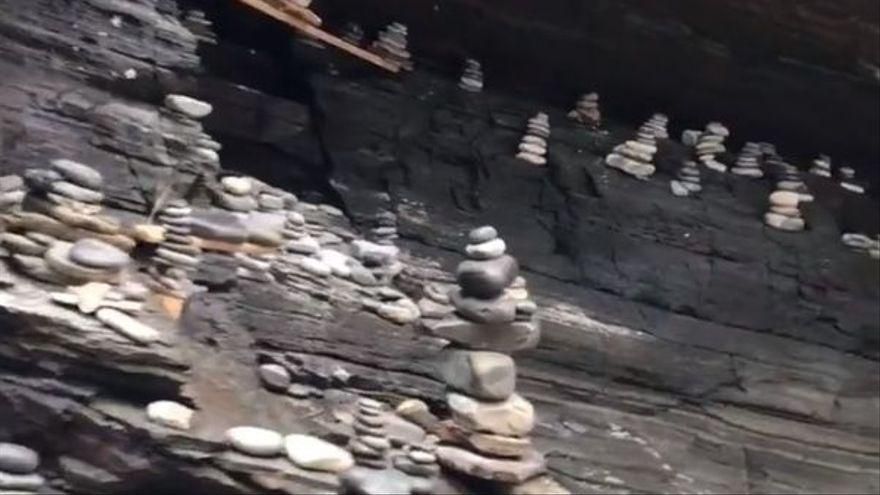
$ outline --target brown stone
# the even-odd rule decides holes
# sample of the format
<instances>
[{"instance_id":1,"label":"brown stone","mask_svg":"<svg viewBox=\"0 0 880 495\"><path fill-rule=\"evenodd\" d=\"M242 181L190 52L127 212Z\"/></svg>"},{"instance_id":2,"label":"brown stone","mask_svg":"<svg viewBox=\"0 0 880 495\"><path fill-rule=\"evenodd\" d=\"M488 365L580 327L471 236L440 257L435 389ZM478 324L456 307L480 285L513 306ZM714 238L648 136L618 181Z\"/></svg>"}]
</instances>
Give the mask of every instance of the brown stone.
<instances>
[{"instance_id":1,"label":"brown stone","mask_svg":"<svg viewBox=\"0 0 880 495\"><path fill-rule=\"evenodd\" d=\"M531 448L531 442L528 438L524 438L480 433L474 433L467 436L467 441L470 446L481 453L499 457L507 457L518 458L523 456L529 452Z\"/></svg>"},{"instance_id":2,"label":"brown stone","mask_svg":"<svg viewBox=\"0 0 880 495\"><path fill-rule=\"evenodd\" d=\"M533 450L521 459L497 459L483 456L458 447L448 446L441 446L436 450L439 463L447 469L478 478L506 483L522 483L546 471L546 462L541 454Z\"/></svg>"},{"instance_id":3,"label":"brown stone","mask_svg":"<svg viewBox=\"0 0 880 495\"><path fill-rule=\"evenodd\" d=\"M452 413L453 420L463 427L474 431L490 433L499 435L524 436L531 432L534 426L535 415L533 406L527 400L516 394L503 401L492 402L482 401L458 393L448 393L447 398L447 404Z\"/></svg>"}]
</instances>

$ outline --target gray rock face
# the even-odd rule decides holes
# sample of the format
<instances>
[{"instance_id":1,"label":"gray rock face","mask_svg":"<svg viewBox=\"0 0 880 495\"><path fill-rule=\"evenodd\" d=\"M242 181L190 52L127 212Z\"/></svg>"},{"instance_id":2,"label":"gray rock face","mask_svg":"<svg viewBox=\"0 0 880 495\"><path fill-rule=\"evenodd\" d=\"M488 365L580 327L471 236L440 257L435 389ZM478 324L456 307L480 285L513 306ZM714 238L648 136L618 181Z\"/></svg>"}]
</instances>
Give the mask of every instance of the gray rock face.
<instances>
[{"instance_id":1,"label":"gray rock face","mask_svg":"<svg viewBox=\"0 0 880 495\"><path fill-rule=\"evenodd\" d=\"M506 287L515 279L519 272L519 265L513 257L505 255L495 259L483 261L473 260L466 260L459 265L456 274L457 281L462 290L462 295L483 298L494 298L501 294Z\"/></svg>"}]
</instances>

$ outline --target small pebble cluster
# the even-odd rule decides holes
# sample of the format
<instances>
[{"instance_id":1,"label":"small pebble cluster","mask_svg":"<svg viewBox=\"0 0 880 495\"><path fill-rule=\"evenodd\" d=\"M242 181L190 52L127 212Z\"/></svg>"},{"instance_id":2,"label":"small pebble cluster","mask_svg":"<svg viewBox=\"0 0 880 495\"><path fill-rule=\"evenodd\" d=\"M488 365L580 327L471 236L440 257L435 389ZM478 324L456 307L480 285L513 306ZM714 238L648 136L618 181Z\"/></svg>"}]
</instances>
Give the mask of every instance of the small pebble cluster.
<instances>
[{"instance_id":1,"label":"small pebble cluster","mask_svg":"<svg viewBox=\"0 0 880 495\"><path fill-rule=\"evenodd\" d=\"M460 79L459 86L461 89L469 92L477 93L482 92L484 83L482 68L480 62L469 57L465 62L463 73Z\"/></svg>"},{"instance_id":2,"label":"small pebble cluster","mask_svg":"<svg viewBox=\"0 0 880 495\"><path fill-rule=\"evenodd\" d=\"M0 493L7 494L19 494L24 495L41 493L46 485L46 481L44 477L36 472L40 463L40 457L37 452L25 446L13 443L0 443Z\"/></svg>"},{"instance_id":3,"label":"small pebble cluster","mask_svg":"<svg viewBox=\"0 0 880 495\"><path fill-rule=\"evenodd\" d=\"M591 129L596 129L600 127L602 122L599 100L599 94L595 92L591 92L581 96L577 102L574 109L568 113L568 118Z\"/></svg>"},{"instance_id":4,"label":"small pebble cluster","mask_svg":"<svg viewBox=\"0 0 880 495\"><path fill-rule=\"evenodd\" d=\"M762 157L762 148L760 144L755 142L746 142L737 157L735 164L729 171L733 174L750 178L762 178L764 174L759 161Z\"/></svg>"},{"instance_id":5,"label":"small pebble cluster","mask_svg":"<svg viewBox=\"0 0 880 495\"><path fill-rule=\"evenodd\" d=\"M378 39L373 42L372 47L372 51L389 60L400 65L401 69L411 71L413 68L410 52L408 50L408 30L407 26L399 22L394 22L378 33Z\"/></svg>"},{"instance_id":6,"label":"small pebble cluster","mask_svg":"<svg viewBox=\"0 0 880 495\"><path fill-rule=\"evenodd\" d=\"M539 166L543 166L547 164L546 153L547 155L547 140L550 136L550 130L549 117L545 112L540 112L528 120L526 131L519 145L516 157L533 165Z\"/></svg>"}]
</instances>

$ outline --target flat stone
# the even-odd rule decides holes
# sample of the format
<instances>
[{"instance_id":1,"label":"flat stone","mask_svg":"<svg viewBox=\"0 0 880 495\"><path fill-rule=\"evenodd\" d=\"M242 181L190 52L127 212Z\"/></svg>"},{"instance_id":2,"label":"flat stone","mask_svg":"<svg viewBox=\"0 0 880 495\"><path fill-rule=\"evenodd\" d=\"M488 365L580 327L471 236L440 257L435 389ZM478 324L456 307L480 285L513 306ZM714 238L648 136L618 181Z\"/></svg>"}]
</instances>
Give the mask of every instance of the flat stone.
<instances>
[{"instance_id":1,"label":"flat stone","mask_svg":"<svg viewBox=\"0 0 880 495\"><path fill-rule=\"evenodd\" d=\"M394 323L403 325L417 321L421 315L417 305L407 298L396 302L386 303L379 305L376 311L379 316Z\"/></svg>"},{"instance_id":2,"label":"flat stone","mask_svg":"<svg viewBox=\"0 0 880 495\"><path fill-rule=\"evenodd\" d=\"M436 416L431 413L426 403L417 399L407 399L400 403L395 410L396 414L404 419L417 425L424 429L431 430L438 424L439 420Z\"/></svg>"},{"instance_id":3,"label":"flat stone","mask_svg":"<svg viewBox=\"0 0 880 495\"><path fill-rule=\"evenodd\" d=\"M86 203L90 203L94 204L102 202L104 197L103 193L92 189L85 188L71 182L65 181L56 181L51 184L50 190L55 193L65 197Z\"/></svg>"},{"instance_id":4,"label":"flat stone","mask_svg":"<svg viewBox=\"0 0 880 495\"><path fill-rule=\"evenodd\" d=\"M801 218L793 218L775 213L769 212L764 215L765 222L767 225L780 230L791 232L797 232L805 230L805 221Z\"/></svg>"},{"instance_id":5,"label":"flat stone","mask_svg":"<svg viewBox=\"0 0 880 495\"><path fill-rule=\"evenodd\" d=\"M483 226L471 230L468 235L468 242L471 244L482 244L493 240L498 237L498 232L493 226Z\"/></svg>"},{"instance_id":6,"label":"flat stone","mask_svg":"<svg viewBox=\"0 0 880 495\"><path fill-rule=\"evenodd\" d=\"M109 270L118 270L127 266L131 263L131 259L129 255L116 247L102 241L95 239L82 239L73 244L70 250L70 260L81 265L93 268Z\"/></svg>"},{"instance_id":7,"label":"flat stone","mask_svg":"<svg viewBox=\"0 0 880 495\"><path fill-rule=\"evenodd\" d=\"M488 350L506 353L535 348L540 338L540 326L536 320L528 321L516 321L512 323L496 324L492 325L474 323L454 316L435 321L424 321L423 324L428 333L436 337L443 338L460 345L476 350Z\"/></svg>"},{"instance_id":8,"label":"flat stone","mask_svg":"<svg viewBox=\"0 0 880 495\"><path fill-rule=\"evenodd\" d=\"M57 159L50 162L51 169L57 172L69 181L79 186L96 191L100 191L103 185L103 178L100 172L91 167L71 160L63 159ZM101 202L100 201L86 201L89 202Z\"/></svg>"},{"instance_id":9,"label":"flat stone","mask_svg":"<svg viewBox=\"0 0 880 495\"><path fill-rule=\"evenodd\" d=\"M158 331L146 325L126 314L114 308L100 308L95 314L97 319L109 327L122 335L139 344L145 345L159 341L161 337Z\"/></svg>"},{"instance_id":10,"label":"flat stone","mask_svg":"<svg viewBox=\"0 0 880 495\"><path fill-rule=\"evenodd\" d=\"M200 261L198 257L186 254L163 247L161 247L156 250L156 257L166 260L169 264L186 267L194 267L198 265Z\"/></svg>"},{"instance_id":11,"label":"flat stone","mask_svg":"<svg viewBox=\"0 0 880 495\"><path fill-rule=\"evenodd\" d=\"M371 469L366 467L358 466L347 471L340 476L340 493L368 495L410 494L413 484L412 478L397 469Z\"/></svg>"},{"instance_id":12,"label":"flat stone","mask_svg":"<svg viewBox=\"0 0 880 495\"><path fill-rule=\"evenodd\" d=\"M229 445L243 453L250 455L261 457L271 457L281 454L284 449L284 437L275 431L259 427L245 426L240 426L228 429L225 434L226 441Z\"/></svg>"},{"instance_id":13,"label":"flat stone","mask_svg":"<svg viewBox=\"0 0 880 495\"><path fill-rule=\"evenodd\" d=\"M261 381L267 389L277 392L286 392L291 383L291 376L289 372L284 366L278 364L270 363L261 365L258 370Z\"/></svg>"},{"instance_id":14,"label":"flat stone","mask_svg":"<svg viewBox=\"0 0 880 495\"><path fill-rule=\"evenodd\" d=\"M378 451L383 452L387 451L391 449L391 443L389 439L385 437L379 436L366 435L362 435L358 437L359 441L369 448Z\"/></svg>"},{"instance_id":15,"label":"flat stone","mask_svg":"<svg viewBox=\"0 0 880 495\"><path fill-rule=\"evenodd\" d=\"M442 376L447 386L473 397L486 400L505 400L514 393L516 381L516 368L513 360L510 356L496 352L457 350L447 350L443 352Z\"/></svg>"},{"instance_id":16,"label":"flat stone","mask_svg":"<svg viewBox=\"0 0 880 495\"><path fill-rule=\"evenodd\" d=\"M8 473L0 471L0 490L20 490L30 492L38 490L45 484L45 480L41 475L35 474L18 474Z\"/></svg>"},{"instance_id":17,"label":"flat stone","mask_svg":"<svg viewBox=\"0 0 880 495\"><path fill-rule=\"evenodd\" d=\"M51 269L42 257L31 256L19 254L13 254L12 259L14 266L20 271L35 279L51 284L64 286L81 282L81 281L66 276L56 271Z\"/></svg>"},{"instance_id":18,"label":"flat stone","mask_svg":"<svg viewBox=\"0 0 880 495\"><path fill-rule=\"evenodd\" d=\"M284 246L285 250L292 253L307 255L311 255L317 253L321 247L319 242L311 236L306 236L287 242Z\"/></svg>"},{"instance_id":19,"label":"flat stone","mask_svg":"<svg viewBox=\"0 0 880 495\"><path fill-rule=\"evenodd\" d=\"M459 290L454 290L450 292L450 299L457 313L463 318L472 322L496 324L510 322L514 321L516 312L516 300L508 298L503 296L489 300L470 297L462 296Z\"/></svg>"},{"instance_id":20,"label":"flat stone","mask_svg":"<svg viewBox=\"0 0 880 495\"><path fill-rule=\"evenodd\" d=\"M789 191L775 191L769 196L769 200L772 205L783 207L797 207L800 201L799 195L797 193Z\"/></svg>"},{"instance_id":21,"label":"flat stone","mask_svg":"<svg viewBox=\"0 0 880 495\"><path fill-rule=\"evenodd\" d=\"M247 195L236 195L225 192L220 192L215 195L218 205L227 210L239 212L249 212L257 209L258 205L257 201L254 197Z\"/></svg>"},{"instance_id":22,"label":"flat stone","mask_svg":"<svg viewBox=\"0 0 880 495\"><path fill-rule=\"evenodd\" d=\"M469 475L477 478L506 483L522 483L546 471L546 463L543 456L533 450L525 457L521 459L496 459L489 457L485 457L461 448L450 446L441 446L436 450L439 463L449 470Z\"/></svg>"},{"instance_id":23,"label":"flat stone","mask_svg":"<svg viewBox=\"0 0 880 495\"><path fill-rule=\"evenodd\" d=\"M77 306L80 311L85 314L92 314L100 307L105 298L112 288L109 284L98 282L91 282L81 286L68 288L70 292L77 296L78 301Z\"/></svg>"},{"instance_id":24,"label":"flat stone","mask_svg":"<svg viewBox=\"0 0 880 495\"><path fill-rule=\"evenodd\" d=\"M45 212L69 226L76 227L103 234L113 235L121 233L121 223L112 217L80 213L72 208L60 205L53 205L45 204Z\"/></svg>"},{"instance_id":25,"label":"flat stone","mask_svg":"<svg viewBox=\"0 0 880 495\"><path fill-rule=\"evenodd\" d=\"M547 151L545 146L540 145L527 142L521 142L518 148L520 152L530 153L536 155L541 156L545 155Z\"/></svg>"},{"instance_id":26,"label":"flat stone","mask_svg":"<svg viewBox=\"0 0 880 495\"><path fill-rule=\"evenodd\" d=\"M467 260L459 264L456 273L457 282L461 287L462 296L473 297L488 299L499 296L504 290L519 275L519 266L516 260L508 254L494 259L482 261L478 260Z\"/></svg>"},{"instance_id":27,"label":"flat stone","mask_svg":"<svg viewBox=\"0 0 880 495\"><path fill-rule=\"evenodd\" d=\"M689 196L690 192L681 181L675 180L670 180L670 187L672 194L678 197L685 197Z\"/></svg>"},{"instance_id":28,"label":"flat stone","mask_svg":"<svg viewBox=\"0 0 880 495\"><path fill-rule=\"evenodd\" d=\"M318 259L309 257L305 257L299 260L299 264L302 269L311 274L321 277L329 277L332 273L332 268Z\"/></svg>"},{"instance_id":29,"label":"flat stone","mask_svg":"<svg viewBox=\"0 0 880 495\"><path fill-rule=\"evenodd\" d=\"M192 217L191 226L191 234L205 239L222 241L235 244L245 242L248 237L248 231L241 219L227 212L214 210L209 212L201 213Z\"/></svg>"},{"instance_id":30,"label":"flat stone","mask_svg":"<svg viewBox=\"0 0 880 495\"><path fill-rule=\"evenodd\" d=\"M452 306L436 302L427 297L422 299L417 303L422 317L431 318L442 318L451 315L455 309Z\"/></svg>"},{"instance_id":31,"label":"flat stone","mask_svg":"<svg viewBox=\"0 0 880 495\"><path fill-rule=\"evenodd\" d=\"M24 189L25 183L21 176L15 175L7 175L3 176L0 176L0 192L20 191Z\"/></svg>"},{"instance_id":32,"label":"flat stone","mask_svg":"<svg viewBox=\"0 0 880 495\"><path fill-rule=\"evenodd\" d=\"M543 156L532 153L526 152L519 152L516 156L516 158L527 162L533 165L538 166L543 166L547 164L547 159Z\"/></svg>"},{"instance_id":33,"label":"flat stone","mask_svg":"<svg viewBox=\"0 0 880 495\"><path fill-rule=\"evenodd\" d=\"M182 430L189 430L195 413L192 409L174 401L161 400L150 403L147 407L146 413L149 420L157 424L167 427Z\"/></svg>"},{"instance_id":34,"label":"flat stone","mask_svg":"<svg viewBox=\"0 0 880 495\"><path fill-rule=\"evenodd\" d=\"M379 282L375 276L370 270L358 263L350 263L349 268L351 272L350 277L351 280L359 285L366 287L372 287L378 285Z\"/></svg>"},{"instance_id":35,"label":"flat stone","mask_svg":"<svg viewBox=\"0 0 880 495\"><path fill-rule=\"evenodd\" d=\"M314 436L295 434L284 437L284 448L288 458L296 465L303 469L337 473L344 471L354 466L354 460L350 453L339 447Z\"/></svg>"},{"instance_id":36,"label":"flat stone","mask_svg":"<svg viewBox=\"0 0 880 495\"><path fill-rule=\"evenodd\" d=\"M0 236L0 243L8 248L11 252L31 256L42 256L47 249L47 246L38 243L32 240L27 237L9 232L3 232Z\"/></svg>"},{"instance_id":37,"label":"flat stone","mask_svg":"<svg viewBox=\"0 0 880 495\"><path fill-rule=\"evenodd\" d=\"M93 268L87 267L74 262L70 259L70 252L72 248L71 244L58 242L45 252L44 258L49 268L73 280L79 280L84 282L95 281L114 282L118 280L119 275L119 271Z\"/></svg>"},{"instance_id":38,"label":"flat stone","mask_svg":"<svg viewBox=\"0 0 880 495\"><path fill-rule=\"evenodd\" d=\"M396 261L400 251L399 248L393 245L383 245L364 240L356 240L351 243L352 251L352 256L360 260L367 266L383 266L388 265Z\"/></svg>"},{"instance_id":39,"label":"flat stone","mask_svg":"<svg viewBox=\"0 0 880 495\"><path fill-rule=\"evenodd\" d=\"M277 196L269 194L260 194L258 198L259 205L261 209L272 211L276 211L284 209L285 205L284 198Z\"/></svg>"},{"instance_id":40,"label":"flat stone","mask_svg":"<svg viewBox=\"0 0 880 495\"><path fill-rule=\"evenodd\" d=\"M447 396L447 403L456 423L464 428L479 432L510 436L524 436L530 433L534 426L534 409L530 402L515 394L502 401L496 401L490 402L478 400L462 394L450 393Z\"/></svg>"},{"instance_id":41,"label":"flat stone","mask_svg":"<svg viewBox=\"0 0 880 495\"><path fill-rule=\"evenodd\" d=\"M799 208L793 207L771 206L770 211L784 216L793 217L800 217L801 214Z\"/></svg>"},{"instance_id":42,"label":"flat stone","mask_svg":"<svg viewBox=\"0 0 880 495\"><path fill-rule=\"evenodd\" d=\"M532 450L532 446L531 441L527 438L488 434L484 433L471 433L466 437L468 444L482 454L486 454L491 456L520 458Z\"/></svg>"},{"instance_id":43,"label":"flat stone","mask_svg":"<svg viewBox=\"0 0 880 495\"><path fill-rule=\"evenodd\" d=\"M183 95L174 94L170 94L165 97L164 103L166 107L183 114L194 119L200 119L209 115L213 109L212 105L206 102Z\"/></svg>"},{"instance_id":44,"label":"flat stone","mask_svg":"<svg viewBox=\"0 0 880 495\"><path fill-rule=\"evenodd\" d=\"M440 467L436 463L432 464L420 464L407 457L399 456L394 459L394 466L398 469L412 476L429 478L438 475L440 471Z\"/></svg>"},{"instance_id":45,"label":"flat stone","mask_svg":"<svg viewBox=\"0 0 880 495\"><path fill-rule=\"evenodd\" d=\"M27 474L36 470L39 465L40 459L37 452L27 447L12 443L0 443L0 471L15 474Z\"/></svg>"},{"instance_id":46,"label":"flat stone","mask_svg":"<svg viewBox=\"0 0 880 495\"><path fill-rule=\"evenodd\" d=\"M162 242L165 238L165 229L159 225L139 224L132 229L132 234L134 238L141 242L148 244L157 244Z\"/></svg>"}]
</instances>

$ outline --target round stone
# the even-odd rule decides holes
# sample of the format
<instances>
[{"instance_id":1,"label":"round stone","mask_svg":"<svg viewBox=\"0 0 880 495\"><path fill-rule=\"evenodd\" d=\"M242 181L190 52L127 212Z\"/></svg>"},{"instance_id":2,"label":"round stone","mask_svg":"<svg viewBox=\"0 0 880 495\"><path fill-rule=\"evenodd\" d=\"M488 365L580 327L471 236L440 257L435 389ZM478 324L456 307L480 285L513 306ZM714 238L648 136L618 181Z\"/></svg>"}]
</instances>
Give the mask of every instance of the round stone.
<instances>
[{"instance_id":1,"label":"round stone","mask_svg":"<svg viewBox=\"0 0 880 495\"><path fill-rule=\"evenodd\" d=\"M467 237L470 244L481 244L495 239L499 236L497 230L491 226L483 226L471 230Z\"/></svg>"},{"instance_id":2,"label":"round stone","mask_svg":"<svg viewBox=\"0 0 880 495\"><path fill-rule=\"evenodd\" d=\"M351 468L354 464L354 460L351 454L343 449L319 438L307 435L293 434L284 438L284 448L288 458L297 466L304 469L337 473Z\"/></svg>"},{"instance_id":3,"label":"round stone","mask_svg":"<svg viewBox=\"0 0 880 495\"><path fill-rule=\"evenodd\" d=\"M243 453L255 456L264 457L270 457L278 455L284 450L284 438L278 433L272 430L258 427L246 426L232 427L226 431L225 436L227 443L237 450Z\"/></svg>"},{"instance_id":4,"label":"round stone","mask_svg":"<svg viewBox=\"0 0 880 495\"><path fill-rule=\"evenodd\" d=\"M259 375L266 388L272 391L279 392L285 392L291 384L291 377L289 371L283 366L278 364L270 363L268 364L264 364L259 367Z\"/></svg>"},{"instance_id":5,"label":"round stone","mask_svg":"<svg viewBox=\"0 0 880 495\"><path fill-rule=\"evenodd\" d=\"M101 174L91 167L71 160L63 159L52 160L50 165L51 169L59 173L69 181L86 188L94 190L100 190L103 185L103 178Z\"/></svg>"},{"instance_id":6,"label":"round stone","mask_svg":"<svg viewBox=\"0 0 880 495\"><path fill-rule=\"evenodd\" d=\"M88 267L101 269L114 270L118 270L128 265L132 261L129 255L116 247L96 239L82 239L74 244L70 251L70 259L74 262Z\"/></svg>"},{"instance_id":7,"label":"round stone","mask_svg":"<svg viewBox=\"0 0 880 495\"><path fill-rule=\"evenodd\" d=\"M36 470L39 464L40 459L38 454L33 450L24 446L12 443L0 443L0 472L19 474L28 474Z\"/></svg>"},{"instance_id":8,"label":"round stone","mask_svg":"<svg viewBox=\"0 0 880 495\"><path fill-rule=\"evenodd\" d=\"M489 241L477 244L470 244L466 246L466 253L469 258L476 260L489 260L501 257L506 251L506 244L503 239L497 238Z\"/></svg>"},{"instance_id":9,"label":"round stone","mask_svg":"<svg viewBox=\"0 0 880 495\"><path fill-rule=\"evenodd\" d=\"M155 423L168 427L183 430L187 430L190 428L192 419L195 411L183 405L173 401L162 400L153 402L148 405L146 413L149 420Z\"/></svg>"},{"instance_id":10,"label":"round stone","mask_svg":"<svg viewBox=\"0 0 880 495\"><path fill-rule=\"evenodd\" d=\"M244 196L250 194L253 188L253 183L249 178L228 176L221 179L221 183L225 191L236 196Z\"/></svg>"}]
</instances>

